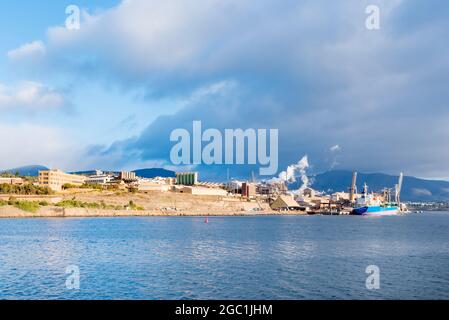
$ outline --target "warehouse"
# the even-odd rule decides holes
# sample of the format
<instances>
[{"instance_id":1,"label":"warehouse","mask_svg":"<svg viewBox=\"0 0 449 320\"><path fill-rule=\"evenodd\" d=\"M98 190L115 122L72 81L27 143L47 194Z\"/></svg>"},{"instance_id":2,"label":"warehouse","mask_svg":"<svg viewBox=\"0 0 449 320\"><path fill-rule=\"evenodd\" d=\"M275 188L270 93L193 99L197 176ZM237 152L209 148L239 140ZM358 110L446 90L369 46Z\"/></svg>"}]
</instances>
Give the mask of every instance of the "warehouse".
<instances>
[{"instance_id":1,"label":"warehouse","mask_svg":"<svg viewBox=\"0 0 449 320\"><path fill-rule=\"evenodd\" d=\"M299 204L293 199L293 197L286 195L281 195L272 203L271 207L273 210L282 211L296 211L301 210L301 208Z\"/></svg>"}]
</instances>

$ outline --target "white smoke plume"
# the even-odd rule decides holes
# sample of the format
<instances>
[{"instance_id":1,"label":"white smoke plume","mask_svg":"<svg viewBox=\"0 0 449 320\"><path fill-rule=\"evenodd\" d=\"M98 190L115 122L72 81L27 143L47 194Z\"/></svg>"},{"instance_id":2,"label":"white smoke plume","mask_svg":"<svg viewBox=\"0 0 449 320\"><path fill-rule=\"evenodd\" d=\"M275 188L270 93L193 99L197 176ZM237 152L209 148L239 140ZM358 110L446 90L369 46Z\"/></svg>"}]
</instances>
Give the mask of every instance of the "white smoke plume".
<instances>
[{"instance_id":1,"label":"white smoke plume","mask_svg":"<svg viewBox=\"0 0 449 320\"><path fill-rule=\"evenodd\" d=\"M299 189L292 193L298 194L302 194L304 190L308 187L310 182L308 177L306 171L309 167L309 163L307 154L299 160L297 164L294 164L287 167L286 171L282 171L279 175L278 178L274 178L268 181L273 183L278 182L291 183L296 183L298 176L301 180L302 184Z\"/></svg>"},{"instance_id":2,"label":"white smoke plume","mask_svg":"<svg viewBox=\"0 0 449 320\"><path fill-rule=\"evenodd\" d=\"M338 164L339 166L338 157L339 155L342 150L342 148L338 144L329 148L330 156L331 157L330 162L331 163L330 166L329 170L333 170Z\"/></svg>"},{"instance_id":3,"label":"white smoke plume","mask_svg":"<svg viewBox=\"0 0 449 320\"><path fill-rule=\"evenodd\" d=\"M331 147L330 146L330 150L329 148L330 152L337 152L341 151L341 147L337 144L338 145L335 145Z\"/></svg>"}]
</instances>

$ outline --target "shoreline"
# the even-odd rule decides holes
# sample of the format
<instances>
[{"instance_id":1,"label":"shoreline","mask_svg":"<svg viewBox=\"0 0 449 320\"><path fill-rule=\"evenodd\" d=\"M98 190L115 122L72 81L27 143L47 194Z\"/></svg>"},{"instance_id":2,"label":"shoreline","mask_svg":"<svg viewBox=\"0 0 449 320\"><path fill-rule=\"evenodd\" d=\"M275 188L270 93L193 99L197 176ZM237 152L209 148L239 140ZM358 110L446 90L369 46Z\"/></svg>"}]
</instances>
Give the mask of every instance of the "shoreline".
<instances>
[{"instance_id":1,"label":"shoreline","mask_svg":"<svg viewBox=\"0 0 449 320\"><path fill-rule=\"evenodd\" d=\"M261 203L257 201L227 196L195 195L183 193L165 192L146 192L140 193L100 191L96 190L71 190L73 191L48 195L14 195L8 194L0 195L0 201L4 201L0 207L0 219L5 218L65 218L100 217L165 217L188 216L206 217L219 216L235 216L304 215L306 212L290 211L279 211L271 209L267 203Z\"/></svg>"},{"instance_id":2,"label":"shoreline","mask_svg":"<svg viewBox=\"0 0 449 320\"><path fill-rule=\"evenodd\" d=\"M239 212L233 211L206 211L202 210L194 211L173 211L151 210L117 210L99 209L77 208L62 208L52 206L41 208L35 212L30 212L24 211L12 206L5 206L0 208L0 219L39 218L81 218L110 217L209 217L242 216L270 216L277 215L279 216L308 215L306 214L293 211L289 212L267 211L256 211L252 212L246 211Z\"/></svg>"}]
</instances>

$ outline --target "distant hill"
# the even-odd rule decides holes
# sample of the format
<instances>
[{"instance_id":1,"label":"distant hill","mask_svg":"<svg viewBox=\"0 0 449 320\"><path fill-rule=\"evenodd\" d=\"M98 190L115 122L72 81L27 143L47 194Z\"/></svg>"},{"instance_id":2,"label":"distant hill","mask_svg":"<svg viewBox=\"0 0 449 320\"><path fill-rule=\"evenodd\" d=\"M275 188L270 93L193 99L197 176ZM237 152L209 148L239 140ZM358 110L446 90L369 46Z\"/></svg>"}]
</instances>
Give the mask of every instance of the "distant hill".
<instances>
[{"instance_id":1,"label":"distant hill","mask_svg":"<svg viewBox=\"0 0 449 320\"><path fill-rule=\"evenodd\" d=\"M404 176L401 199L405 201L449 201L449 181L426 180L408 176ZM312 177L312 188L322 191L329 192L347 191L350 186L352 177L352 171L347 171L339 170L326 172ZM359 191L363 189L363 184L366 183L371 191L379 191L386 187L393 188L398 181L398 176L394 176L380 173L367 174L363 173L358 173L357 183L357 187Z\"/></svg>"},{"instance_id":2,"label":"distant hill","mask_svg":"<svg viewBox=\"0 0 449 320\"><path fill-rule=\"evenodd\" d=\"M38 165L31 165L29 166L25 166L11 169L5 170L0 171L0 173L9 173L14 174L18 172L20 176L30 176L34 177L38 176L38 172L42 170L48 170L48 168L44 166Z\"/></svg>"},{"instance_id":3,"label":"distant hill","mask_svg":"<svg viewBox=\"0 0 449 320\"><path fill-rule=\"evenodd\" d=\"M91 175L95 175L96 173L96 171L94 170L84 170L86 171L81 171L69 172L70 174L81 175L87 175L87 176Z\"/></svg>"},{"instance_id":4,"label":"distant hill","mask_svg":"<svg viewBox=\"0 0 449 320\"><path fill-rule=\"evenodd\" d=\"M164 177L176 177L176 176L175 172L168 170L160 168L147 168L145 169L140 169L132 171L135 172L137 176L144 178Z\"/></svg>"}]
</instances>

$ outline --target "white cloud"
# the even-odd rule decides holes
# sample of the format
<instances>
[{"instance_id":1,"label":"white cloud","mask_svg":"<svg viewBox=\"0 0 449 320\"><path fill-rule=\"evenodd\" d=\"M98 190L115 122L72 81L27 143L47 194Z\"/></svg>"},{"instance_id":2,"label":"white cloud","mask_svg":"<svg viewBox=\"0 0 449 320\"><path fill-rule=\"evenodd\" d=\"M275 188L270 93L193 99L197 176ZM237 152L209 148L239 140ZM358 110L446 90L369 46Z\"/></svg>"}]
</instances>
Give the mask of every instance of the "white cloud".
<instances>
[{"instance_id":1,"label":"white cloud","mask_svg":"<svg viewBox=\"0 0 449 320\"><path fill-rule=\"evenodd\" d=\"M115 7L95 15L84 11L80 31L69 30L63 26L50 27L47 33L46 46L41 42L26 45L10 52L29 52L28 57L39 56L46 51L49 64L54 65L59 63L63 72L70 68L92 71L102 75L114 74L119 80L148 84L152 87L172 85L179 88L178 81L183 85L195 85L219 81L233 73L245 73L263 77L274 71L296 77L307 75L307 67L318 59L324 69L339 72L336 67L347 60L353 63L354 55L347 55L346 50L359 49L362 57L367 53L377 54L376 43L367 42L364 21L366 7L361 4L330 4L326 1L304 1L300 3L289 1L282 6L272 0L253 2L234 0L187 1L179 0L131 0L122 2ZM401 1L382 1L383 15L387 16ZM380 35L380 45L384 45L384 37ZM366 61L355 61L364 67ZM346 28L347 34L338 31ZM367 71L365 66L360 72Z\"/></svg>"},{"instance_id":2,"label":"white cloud","mask_svg":"<svg viewBox=\"0 0 449 320\"><path fill-rule=\"evenodd\" d=\"M35 111L51 108L58 108L63 107L66 103L64 96L55 90L38 82L26 81L18 85L11 87L0 84L0 109L13 109L17 108Z\"/></svg>"},{"instance_id":3,"label":"white cloud","mask_svg":"<svg viewBox=\"0 0 449 320\"><path fill-rule=\"evenodd\" d=\"M134 0L122 2L115 7L96 15L90 15L84 11L80 30L74 31L61 26L48 28L46 43L47 58L53 63L60 63L66 67L73 63L82 65L94 61L89 67L103 68L123 79L136 77L147 80L153 77L163 80L175 77L187 82L192 78L207 78L207 82L216 81L216 75L226 70L247 66L250 71L264 66L270 68L282 66L290 71L292 60L298 59L297 54L301 46L301 38L308 34L307 28L301 29L305 21L310 24L308 28L319 31L325 29L318 17L321 8L312 1L306 1L300 5L294 2L287 2L284 7L278 5L277 1L264 1L259 3L236 0L185 1L181 0L157 1ZM291 51L286 46L286 42L295 47ZM43 53L35 50L35 56ZM284 56L279 58L280 51Z\"/></svg>"},{"instance_id":4,"label":"white cloud","mask_svg":"<svg viewBox=\"0 0 449 320\"><path fill-rule=\"evenodd\" d=\"M217 97L218 96L223 96L227 94L238 85L235 81L227 80L222 81L203 86L194 91L184 102L184 105L194 104L200 102L201 100L209 98L213 96Z\"/></svg>"},{"instance_id":5,"label":"white cloud","mask_svg":"<svg viewBox=\"0 0 449 320\"><path fill-rule=\"evenodd\" d=\"M84 14L80 30L72 31L59 27L49 28L45 51L49 71L58 70L66 75L103 77L114 82L179 97L184 97L185 108L172 117L162 117L146 130L136 144L130 146L116 158L141 156L145 160L154 157L155 150L165 150L153 146L165 141L167 135L160 131L169 126L176 127L193 119L200 119L219 128L235 126L264 127L280 127L282 133L281 158L291 163L299 154L287 150L300 150L316 159L333 151L328 148L337 141L345 141L345 152L332 153L346 166L369 170L408 170L417 174L447 175L448 130L446 124L449 118L448 95L444 85L448 79L448 42L440 41L448 31L447 19L435 20L434 15L447 12L449 6L438 3L439 10L433 10L437 1L375 0L381 9L381 31L370 31L365 28L365 9L370 0L339 2L321 0L287 1L281 6L274 0L252 1L230 0L191 1L175 0L128 0L111 9L95 15ZM228 87L223 79L231 79L240 86L242 95L226 94ZM208 104L203 101L216 92L221 93ZM42 55L42 50L33 50L36 56ZM131 148L136 148L136 154L128 152ZM406 147L411 140L414 148ZM202 103L201 109L193 106Z\"/></svg>"},{"instance_id":6,"label":"white cloud","mask_svg":"<svg viewBox=\"0 0 449 320\"><path fill-rule=\"evenodd\" d=\"M46 52L46 48L43 42L41 41L33 41L35 42L27 43L16 49L11 50L7 53L8 57L12 60L17 60L33 58L39 58L44 56Z\"/></svg>"},{"instance_id":7,"label":"white cloud","mask_svg":"<svg viewBox=\"0 0 449 320\"><path fill-rule=\"evenodd\" d=\"M338 145L335 145L331 147L330 146L330 151L334 153L337 152L341 151L341 147L337 144Z\"/></svg>"},{"instance_id":8,"label":"white cloud","mask_svg":"<svg viewBox=\"0 0 449 320\"><path fill-rule=\"evenodd\" d=\"M7 169L25 165L38 164L45 165L50 167L57 166L63 169L73 169L73 164L76 158L76 146L70 145L70 140L61 129L28 123L10 124L0 123L0 169Z\"/></svg>"}]
</instances>

